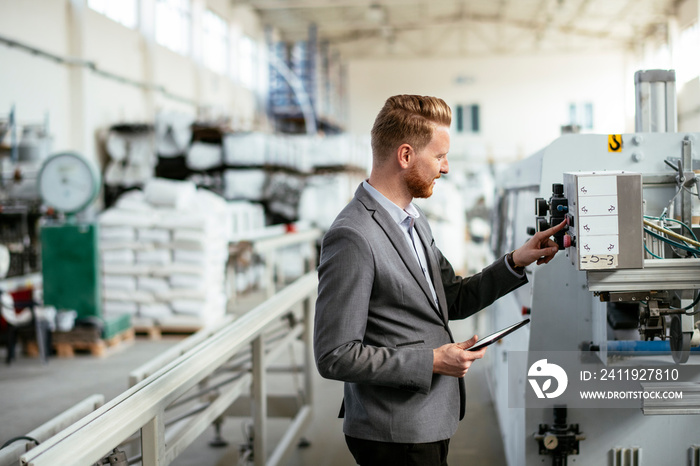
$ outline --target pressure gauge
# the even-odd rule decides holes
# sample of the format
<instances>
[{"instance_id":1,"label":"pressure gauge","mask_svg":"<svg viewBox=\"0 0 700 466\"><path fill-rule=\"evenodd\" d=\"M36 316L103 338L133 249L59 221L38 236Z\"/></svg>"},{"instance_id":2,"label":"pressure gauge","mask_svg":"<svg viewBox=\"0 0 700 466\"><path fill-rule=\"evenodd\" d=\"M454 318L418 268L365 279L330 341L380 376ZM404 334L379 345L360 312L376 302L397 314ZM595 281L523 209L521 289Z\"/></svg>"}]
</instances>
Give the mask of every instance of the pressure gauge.
<instances>
[{"instance_id":1,"label":"pressure gauge","mask_svg":"<svg viewBox=\"0 0 700 466\"><path fill-rule=\"evenodd\" d=\"M544 444L545 448L549 450L553 450L557 448L558 447L558 443L559 441L556 435L551 434L547 434L544 438Z\"/></svg>"},{"instance_id":2,"label":"pressure gauge","mask_svg":"<svg viewBox=\"0 0 700 466\"><path fill-rule=\"evenodd\" d=\"M95 165L76 153L70 152L63 152L50 156L43 164L39 173L38 182L40 196L46 205L66 214L74 214L89 206L97 196L100 185L100 177Z\"/></svg>"}]
</instances>

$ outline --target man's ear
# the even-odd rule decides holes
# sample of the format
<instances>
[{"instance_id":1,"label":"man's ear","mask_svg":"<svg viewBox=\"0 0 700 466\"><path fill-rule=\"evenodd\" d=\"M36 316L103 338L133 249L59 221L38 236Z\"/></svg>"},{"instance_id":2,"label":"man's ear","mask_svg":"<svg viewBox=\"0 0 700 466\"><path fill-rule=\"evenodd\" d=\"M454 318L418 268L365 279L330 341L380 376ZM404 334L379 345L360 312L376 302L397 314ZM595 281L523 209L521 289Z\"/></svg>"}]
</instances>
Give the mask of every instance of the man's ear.
<instances>
[{"instance_id":1,"label":"man's ear","mask_svg":"<svg viewBox=\"0 0 700 466\"><path fill-rule=\"evenodd\" d=\"M408 168L414 156L414 151L412 147L408 144L403 144L398 147L396 154L398 160L399 166L403 169Z\"/></svg>"}]
</instances>

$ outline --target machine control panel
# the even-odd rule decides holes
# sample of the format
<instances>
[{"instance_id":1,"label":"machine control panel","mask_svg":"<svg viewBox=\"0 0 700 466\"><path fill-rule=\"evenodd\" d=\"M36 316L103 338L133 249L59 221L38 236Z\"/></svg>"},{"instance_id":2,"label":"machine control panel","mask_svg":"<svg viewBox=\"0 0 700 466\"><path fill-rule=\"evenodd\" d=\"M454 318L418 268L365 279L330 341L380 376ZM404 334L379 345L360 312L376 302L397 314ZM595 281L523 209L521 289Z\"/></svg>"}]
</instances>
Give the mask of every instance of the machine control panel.
<instances>
[{"instance_id":1,"label":"machine control panel","mask_svg":"<svg viewBox=\"0 0 700 466\"><path fill-rule=\"evenodd\" d=\"M571 246L569 255L573 264L580 270L623 269L632 269L643 268L643 220L642 197L642 176L638 173L616 172L578 172L564 174L564 195L568 200L568 213L570 220L566 235L570 237L567 241Z\"/></svg>"},{"instance_id":2,"label":"machine control panel","mask_svg":"<svg viewBox=\"0 0 700 466\"><path fill-rule=\"evenodd\" d=\"M560 250L568 249L572 264L580 270L606 270L643 268L644 261L642 195L642 176L638 173L600 171L602 172L586 172L564 173L564 184L556 183L552 185L552 196L548 199L536 198L537 231L543 231L566 220L568 226L553 237Z\"/></svg>"},{"instance_id":3,"label":"machine control panel","mask_svg":"<svg viewBox=\"0 0 700 466\"><path fill-rule=\"evenodd\" d=\"M564 194L564 186L558 182L552 185L553 193L549 200L542 198L536 198L536 217L537 231L543 231L559 224L568 217L568 200ZM558 245L560 250L566 249L570 245L563 229L554 235L554 240Z\"/></svg>"}]
</instances>

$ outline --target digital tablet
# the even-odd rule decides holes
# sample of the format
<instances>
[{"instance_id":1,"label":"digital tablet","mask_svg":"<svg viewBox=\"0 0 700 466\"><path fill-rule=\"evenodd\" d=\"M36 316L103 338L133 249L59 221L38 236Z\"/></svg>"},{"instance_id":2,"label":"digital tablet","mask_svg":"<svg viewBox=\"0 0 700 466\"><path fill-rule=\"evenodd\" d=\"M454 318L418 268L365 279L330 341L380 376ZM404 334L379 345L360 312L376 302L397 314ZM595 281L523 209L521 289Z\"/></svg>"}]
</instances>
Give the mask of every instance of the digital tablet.
<instances>
[{"instance_id":1,"label":"digital tablet","mask_svg":"<svg viewBox=\"0 0 700 466\"><path fill-rule=\"evenodd\" d=\"M478 340L476 344L471 347L466 350L468 351L475 351L487 346L499 340L507 335L529 323L530 319L528 318L494 333L482 339Z\"/></svg>"}]
</instances>

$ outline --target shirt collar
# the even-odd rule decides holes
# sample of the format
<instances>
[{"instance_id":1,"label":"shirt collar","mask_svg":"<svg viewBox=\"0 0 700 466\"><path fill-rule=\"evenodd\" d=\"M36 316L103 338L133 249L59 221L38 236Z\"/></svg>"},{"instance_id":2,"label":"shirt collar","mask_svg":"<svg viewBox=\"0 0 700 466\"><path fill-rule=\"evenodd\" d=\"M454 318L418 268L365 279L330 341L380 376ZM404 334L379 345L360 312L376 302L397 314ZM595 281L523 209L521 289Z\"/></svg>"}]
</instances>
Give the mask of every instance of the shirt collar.
<instances>
[{"instance_id":1,"label":"shirt collar","mask_svg":"<svg viewBox=\"0 0 700 466\"><path fill-rule=\"evenodd\" d=\"M387 198L380 192L366 181L363 181L363 186L368 193L386 210L394 221L399 225L400 225L406 221L407 217L411 217L414 221L421 216L416 207L411 203L407 206L405 210L401 208Z\"/></svg>"}]
</instances>

